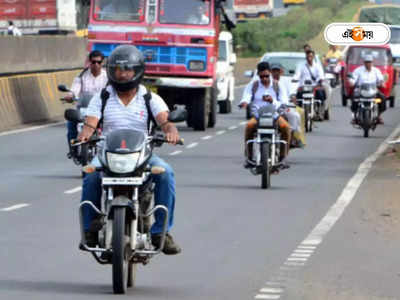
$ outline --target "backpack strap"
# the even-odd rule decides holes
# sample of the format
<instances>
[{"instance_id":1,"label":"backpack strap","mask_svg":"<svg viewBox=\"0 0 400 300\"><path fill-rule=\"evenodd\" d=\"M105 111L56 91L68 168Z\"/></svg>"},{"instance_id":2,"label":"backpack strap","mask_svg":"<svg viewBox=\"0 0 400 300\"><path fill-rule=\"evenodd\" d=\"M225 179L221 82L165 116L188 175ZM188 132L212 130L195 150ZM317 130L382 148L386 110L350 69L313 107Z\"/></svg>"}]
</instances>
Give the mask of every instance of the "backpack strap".
<instances>
[{"instance_id":1,"label":"backpack strap","mask_svg":"<svg viewBox=\"0 0 400 300\"><path fill-rule=\"evenodd\" d=\"M101 94L100 95L102 103L101 110L101 117L98 123L98 128L102 128L103 126L103 117L105 108L108 100L110 96L110 94L107 90L106 87L101 90Z\"/></svg>"},{"instance_id":2,"label":"backpack strap","mask_svg":"<svg viewBox=\"0 0 400 300\"><path fill-rule=\"evenodd\" d=\"M153 134L153 130L157 125L156 121L151 110L150 102L152 97L151 92L152 91L147 90L147 93L143 96L144 98L148 116L147 123L148 132L151 134L152 132Z\"/></svg>"},{"instance_id":3,"label":"backpack strap","mask_svg":"<svg viewBox=\"0 0 400 300\"><path fill-rule=\"evenodd\" d=\"M89 67L85 67L87 68L84 68L78 76L79 80L80 78L81 84L81 92L83 89L83 76L89 69Z\"/></svg>"},{"instance_id":4,"label":"backpack strap","mask_svg":"<svg viewBox=\"0 0 400 300\"><path fill-rule=\"evenodd\" d=\"M255 95L258 89L259 85L259 81L257 80L253 82L252 89L252 96L250 102L250 103L254 101Z\"/></svg>"}]
</instances>

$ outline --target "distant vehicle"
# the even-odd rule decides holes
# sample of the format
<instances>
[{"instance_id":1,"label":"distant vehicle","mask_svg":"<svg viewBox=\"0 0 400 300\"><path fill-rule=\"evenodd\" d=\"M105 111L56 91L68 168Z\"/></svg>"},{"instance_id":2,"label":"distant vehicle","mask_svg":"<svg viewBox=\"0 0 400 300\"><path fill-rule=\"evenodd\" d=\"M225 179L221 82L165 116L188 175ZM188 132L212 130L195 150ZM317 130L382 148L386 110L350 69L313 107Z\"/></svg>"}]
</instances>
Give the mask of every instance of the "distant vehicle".
<instances>
[{"instance_id":1,"label":"distant vehicle","mask_svg":"<svg viewBox=\"0 0 400 300\"><path fill-rule=\"evenodd\" d=\"M235 83L234 72L234 66L237 60L236 54L234 52L233 47L233 43L232 34L229 32L222 31L219 36L219 52L217 64L217 82L218 94L217 98L219 106L219 113L230 113L232 109L232 104L234 100L234 87Z\"/></svg>"},{"instance_id":2,"label":"distant vehicle","mask_svg":"<svg viewBox=\"0 0 400 300\"><path fill-rule=\"evenodd\" d=\"M351 46L346 50L345 65L342 71L342 105L347 106L347 100L353 96L353 90L350 86L347 74L349 73L353 73L356 68L363 65L363 57L367 54L372 54L374 58L373 65L381 71L384 77L384 87L380 90L390 102L390 107L394 107L395 101L395 90L394 86L396 83L395 79L396 79L395 71L393 67L392 58L392 54L389 45L384 45L380 46Z\"/></svg>"},{"instance_id":3,"label":"distant vehicle","mask_svg":"<svg viewBox=\"0 0 400 300\"><path fill-rule=\"evenodd\" d=\"M389 42L389 45L392 53L393 59L393 64L395 67L400 68L400 25L390 25L391 34L391 38Z\"/></svg>"},{"instance_id":4,"label":"distant vehicle","mask_svg":"<svg viewBox=\"0 0 400 300\"><path fill-rule=\"evenodd\" d=\"M17 27L21 30L23 34L53 34L73 32L77 30L77 13L75 0L55 0L51 1L41 0L0 0L0 31L6 31L8 26L8 20L12 20Z\"/></svg>"},{"instance_id":5,"label":"distant vehicle","mask_svg":"<svg viewBox=\"0 0 400 300\"><path fill-rule=\"evenodd\" d=\"M290 5L300 5L305 4L306 0L283 0L283 3L285 8L289 6Z\"/></svg>"},{"instance_id":6,"label":"distant vehicle","mask_svg":"<svg viewBox=\"0 0 400 300\"><path fill-rule=\"evenodd\" d=\"M273 4L274 0L234 0L234 3L233 7L238 21L249 19L253 19L262 18L272 17L274 5Z\"/></svg>"}]
</instances>

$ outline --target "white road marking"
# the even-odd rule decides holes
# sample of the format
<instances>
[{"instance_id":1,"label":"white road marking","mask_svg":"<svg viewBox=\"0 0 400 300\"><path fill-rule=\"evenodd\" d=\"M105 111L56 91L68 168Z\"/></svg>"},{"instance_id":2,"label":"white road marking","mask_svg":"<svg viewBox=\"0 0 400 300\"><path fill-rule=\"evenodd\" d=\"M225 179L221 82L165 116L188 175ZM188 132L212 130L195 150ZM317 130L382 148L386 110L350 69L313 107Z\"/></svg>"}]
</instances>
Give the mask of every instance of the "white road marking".
<instances>
[{"instance_id":1,"label":"white road marking","mask_svg":"<svg viewBox=\"0 0 400 300\"><path fill-rule=\"evenodd\" d=\"M63 124L66 122L64 121L60 122L45 125L35 126L14 130L7 131L0 133L0 137L14 134L22 133L37 130L47 128Z\"/></svg>"},{"instance_id":2,"label":"white road marking","mask_svg":"<svg viewBox=\"0 0 400 300\"><path fill-rule=\"evenodd\" d=\"M354 198L359 188L370 171L376 160L386 151L389 146L388 142L400 134L400 124L383 143L381 143L377 150L360 164L356 172L351 179L350 179L335 203L331 207L326 214L310 233L296 249L285 262L284 266L298 267L297 269L304 266L318 246L340 218L345 210ZM280 272L273 277L271 281L266 283L274 283L278 280L276 278L282 277L283 272L291 272L288 270L281 268ZM273 299L268 295L258 294L254 299ZM285 284L280 287L285 289Z\"/></svg>"},{"instance_id":3,"label":"white road marking","mask_svg":"<svg viewBox=\"0 0 400 300\"><path fill-rule=\"evenodd\" d=\"M222 130L217 132L216 131L216 135L221 135L227 132L225 131L227 130Z\"/></svg>"},{"instance_id":4,"label":"white road marking","mask_svg":"<svg viewBox=\"0 0 400 300\"><path fill-rule=\"evenodd\" d=\"M29 206L30 206L30 204L22 203L23 204L19 204L11 206L6 208L0 209L0 211L5 212L7 212L23 208Z\"/></svg>"},{"instance_id":5,"label":"white road marking","mask_svg":"<svg viewBox=\"0 0 400 300\"><path fill-rule=\"evenodd\" d=\"M283 289L279 288L263 288L259 290L261 291L259 292L263 293L267 293L278 294L283 292Z\"/></svg>"},{"instance_id":6,"label":"white road marking","mask_svg":"<svg viewBox=\"0 0 400 300\"><path fill-rule=\"evenodd\" d=\"M231 126L227 129L232 130L234 130L238 128L237 126Z\"/></svg>"},{"instance_id":7,"label":"white road marking","mask_svg":"<svg viewBox=\"0 0 400 300\"><path fill-rule=\"evenodd\" d=\"M186 149L190 149L195 147L199 145L197 144L199 143L196 142L192 143L187 146L186 145Z\"/></svg>"},{"instance_id":8,"label":"white road marking","mask_svg":"<svg viewBox=\"0 0 400 300\"><path fill-rule=\"evenodd\" d=\"M179 150L175 151L169 154L170 156L174 156L179 154L183 152L182 150Z\"/></svg>"},{"instance_id":9,"label":"white road marking","mask_svg":"<svg viewBox=\"0 0 400 300\"><path fill-rule=\"evenodd\" d=\"M212 138L214 136L207 135L209 136L205 136L200 139L204 140L208 140Z\"/></svg>"},{"instance_id":10,"label":"white road marking","mask_svg":"<svg viewBox=\"0 0 400 300\"><path fill-rule=\"evenodd\" d=\"M63 193L68 194L73 194L78 192L82 190L82 187L80 186L66 191Z\"/></svg>"},{"instance_id":11,"label":"white road marking","mask_svg":"<svg viewBox=\"0 0 400 300\"><path fill-rule=\"evenodd\" d=\"M273 295L263 294L259 294L255 296L255 299L268 299L272 300L276 299L280 299L281 296L279 295Z\"/></svg>"}]
</instances>

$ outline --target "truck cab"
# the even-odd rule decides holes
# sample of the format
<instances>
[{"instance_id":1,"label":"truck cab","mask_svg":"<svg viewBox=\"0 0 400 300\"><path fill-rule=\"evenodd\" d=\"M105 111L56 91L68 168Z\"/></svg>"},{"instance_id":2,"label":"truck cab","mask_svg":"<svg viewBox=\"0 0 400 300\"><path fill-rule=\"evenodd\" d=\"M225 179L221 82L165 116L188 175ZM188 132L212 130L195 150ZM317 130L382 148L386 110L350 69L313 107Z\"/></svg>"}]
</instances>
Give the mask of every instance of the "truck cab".
<instances>
[{"instance_id":1,"label":"truck cab","mask_svg":"<svg viewBox=\"0 0 400 300\"><path fill-rule=\"evenodd\" d=\"M219 113L230 113L232 109L232 104L234 100L234 85L235 87L234 69L237 59L236 55L233 48L233 40L231 32L222 31L219 36L219 46L217 68L217 78L218 96L217 98L219 106Z\"/></svg>"},{"instance_id":2,"label":"truck cab","mask_svg":"<svg viewBox=\"0 0 400 300\"><path fill-rule=\"evenodd\" d=\"M146 65L144 83L158 93L165 101L170 108L177 104L186 106L188 113L188 126L198 130L204 130L208 127L214 127L216 122L217 98L217 91L216 70L218 54L218 40L221 16L226 19L228 14L225 8L225 0L106 0L92 0L90 17L88 29L88 50L101 50L107 57L119 44L133 44L144 54Z\"/></svg>"}]
</instances>

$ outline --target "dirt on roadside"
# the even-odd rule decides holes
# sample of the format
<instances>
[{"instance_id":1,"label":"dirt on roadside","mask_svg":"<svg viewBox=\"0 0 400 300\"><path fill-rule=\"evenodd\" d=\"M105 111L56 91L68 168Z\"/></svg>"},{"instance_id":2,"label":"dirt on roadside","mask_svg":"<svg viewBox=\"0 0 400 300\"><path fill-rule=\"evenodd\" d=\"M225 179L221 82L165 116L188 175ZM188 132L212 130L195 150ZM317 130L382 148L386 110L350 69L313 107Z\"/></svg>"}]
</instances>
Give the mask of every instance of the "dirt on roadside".
<instances>
[{"instance_id":1,"label":"dirt on roadside","mask_svg":"<svg viewBox=\"0 0 400 300\"><path fill-rule=\"evenodd\" d=\"M260 59L261 58L238 58L237 64L235 66L234 77L235 75L235 84L238 85L246 84L249 82L249 78L248 78L244 76L244 72L247 70L255 70L256 66Z\"/></svg>"}]
</instances>

